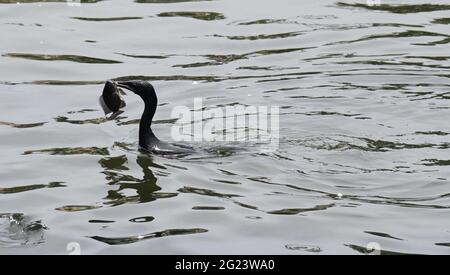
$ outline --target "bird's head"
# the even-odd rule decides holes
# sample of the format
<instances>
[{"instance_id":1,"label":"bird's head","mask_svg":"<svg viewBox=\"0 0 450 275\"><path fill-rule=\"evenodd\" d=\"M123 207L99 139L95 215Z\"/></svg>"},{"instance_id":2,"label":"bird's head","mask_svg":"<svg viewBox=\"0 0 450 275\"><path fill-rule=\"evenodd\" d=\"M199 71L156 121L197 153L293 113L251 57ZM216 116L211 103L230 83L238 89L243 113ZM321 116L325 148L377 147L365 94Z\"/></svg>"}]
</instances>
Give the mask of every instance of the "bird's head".
<instances>
[{"instance_id":1,"label":"bird's head","mask_svg":"<svg viewBox=\"0 0 450 275\"><path fill-rule=\"evenodd\" d=\"M131 91L145 99L145 98L149 98L153 100L156 100L156 95L154 87L148 82L146 81L137 80L133 80L131 81L119 81L117 82L117 86Z\"/></svg>"}]
</instances>

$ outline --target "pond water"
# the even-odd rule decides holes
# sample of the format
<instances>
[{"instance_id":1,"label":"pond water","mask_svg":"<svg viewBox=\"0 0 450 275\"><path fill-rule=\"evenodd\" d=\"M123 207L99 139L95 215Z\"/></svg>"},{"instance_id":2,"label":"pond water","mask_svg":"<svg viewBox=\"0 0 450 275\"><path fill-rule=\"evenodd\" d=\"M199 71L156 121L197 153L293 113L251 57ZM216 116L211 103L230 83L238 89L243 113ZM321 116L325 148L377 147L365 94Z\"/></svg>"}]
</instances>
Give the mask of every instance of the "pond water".
<instances>
[{"instance_id":1,"label":"pond water","mask_svg":"<svg viewBox=\"0 0 450 275\"><path fill-rule=\"evenodd\" d=\"M450 126L448 122L450 115L450 7L448 1L381 0L381 5L368 5L366 1L232 0L202 1L162 0L143 0L83 1L80 6L69 5L64 1L0 1L0 254L68 254L79 248L82 254L224 254L295 254L370 253L370 248L378 245L382 253L448 254L450 250ZM280 107L280 141L277 150L267 153L251 150L188 158L174 158L140 153L137 147L139 119L143 108L141 99L129 92L124 96L127 102L125 112L115 119L106 120L97 100L107 79L141 79L150 81L157 90L159 101L154 130L161 139L171 140L171 111L176 106L192 106L195 98L202 98L205 109L224 106L275 105Z\"/></svg>"}]
</instances>

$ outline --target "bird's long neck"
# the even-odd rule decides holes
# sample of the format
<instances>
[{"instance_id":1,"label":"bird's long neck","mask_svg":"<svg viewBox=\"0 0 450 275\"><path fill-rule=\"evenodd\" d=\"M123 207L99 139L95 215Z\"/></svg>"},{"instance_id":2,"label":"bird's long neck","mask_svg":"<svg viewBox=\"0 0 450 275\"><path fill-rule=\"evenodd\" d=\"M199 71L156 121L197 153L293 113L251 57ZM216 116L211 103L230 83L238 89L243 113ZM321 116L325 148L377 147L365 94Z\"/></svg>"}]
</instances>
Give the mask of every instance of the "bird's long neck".
<instances>
[{"instance_id":1,"label":"bird's long neck","mask_svg":"<svg viewBox=\"0 0 450 275\"><path fill-rule=\"evenodd\" d=\"M146 148L152 145L151 143L158 140L152 131L151 126L154 115L156 111L157 103L157 99L156 94L153 93L145 94L142 98L145 104L145 108L140 121L139 134L139 146Z\"/></svg>"}]
</instances>

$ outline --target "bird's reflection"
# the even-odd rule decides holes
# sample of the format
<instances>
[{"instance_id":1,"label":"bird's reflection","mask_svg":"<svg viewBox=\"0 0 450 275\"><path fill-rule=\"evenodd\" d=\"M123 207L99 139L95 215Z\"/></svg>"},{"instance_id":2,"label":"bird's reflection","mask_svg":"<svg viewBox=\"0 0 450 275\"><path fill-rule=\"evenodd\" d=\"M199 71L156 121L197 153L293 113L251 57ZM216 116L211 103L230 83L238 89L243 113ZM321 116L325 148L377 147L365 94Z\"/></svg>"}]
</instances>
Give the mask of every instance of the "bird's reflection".
<instances>
[{"instance_id":1,"label":"bird's reflection","mask_svg":"<svg viewBox=\"0 0 450 275\"><path fill-rule=\"evenodd\" d=\"M102 173L106 175L106 179L111 186L117 187L117 189L108 191L108 195L104 199L106 200L105 204L115 206L127 203L147 203L162 198L168 198L177 196L177 193L168 193L158 192L162 188L156 184L157 180L150 167L154 168L165 169L165 167L155 164L150 156L146 155L141 155L137 157L136 162L142 169L143 175L142 179L133 176L125 173L131 169L127 166L128 158L124 155L121 156L102 158L98 163L105 169ZM136 195L127 195L133 190L136 192Z\"/></svg>"}]
</instances>

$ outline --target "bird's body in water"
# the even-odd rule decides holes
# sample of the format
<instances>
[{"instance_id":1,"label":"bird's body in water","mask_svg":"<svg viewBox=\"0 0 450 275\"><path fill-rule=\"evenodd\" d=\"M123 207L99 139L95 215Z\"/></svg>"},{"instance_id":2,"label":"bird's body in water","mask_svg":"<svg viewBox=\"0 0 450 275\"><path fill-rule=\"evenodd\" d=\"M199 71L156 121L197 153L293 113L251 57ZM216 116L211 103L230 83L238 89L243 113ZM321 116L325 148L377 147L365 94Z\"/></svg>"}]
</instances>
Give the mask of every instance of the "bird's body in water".
<instances>
[{"instance_id":1,"label":"bird's body in water","mask_svg":"<svg viewBox=\"0 0 450 275\"><path fill-rule=\"evenodd\" d=\"M107 108L115 112L119 110L124 103L120 98L120 94L118 92L118 87L129 90L140 96L143 100L145 105L143 114L142 115L139 126L139 146L141 150L157 154L188 154L193 151L191 148L167 143L160 140L156 137L151 128L152 121L156 111L158 99L154 87L149 83L145 81L120 81L116 83L108 81L105 86L104 92L102 96Z\"/></svg>"}]
</instances>

